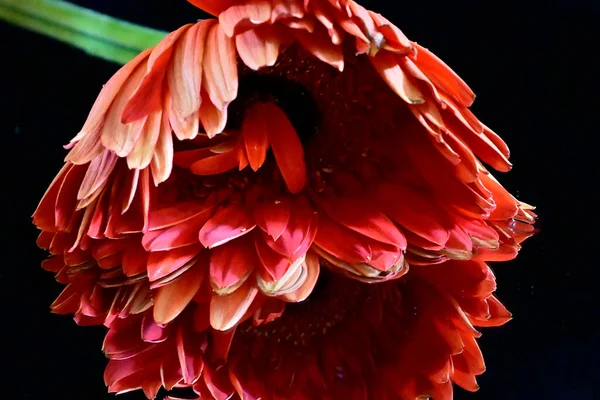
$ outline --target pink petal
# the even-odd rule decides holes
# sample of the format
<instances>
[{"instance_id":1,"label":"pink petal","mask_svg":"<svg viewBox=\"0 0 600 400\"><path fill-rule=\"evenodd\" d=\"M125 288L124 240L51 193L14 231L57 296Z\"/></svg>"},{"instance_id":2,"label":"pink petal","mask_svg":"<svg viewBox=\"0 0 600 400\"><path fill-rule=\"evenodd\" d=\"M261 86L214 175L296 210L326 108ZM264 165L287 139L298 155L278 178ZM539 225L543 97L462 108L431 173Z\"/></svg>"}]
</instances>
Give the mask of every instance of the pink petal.
<instances>
[{"instance_id":1,"label":"pink petal","mask_svg":"<svg viewBox=\"0 0 600 400\"><path fill-rule=\"evenodd\" d=\"M252 230L256 225L248 211L242 205L234 203L220 208L215 214L204 226L200 231L199 236L200 242L205 246L209 248L216 247L236 238L244 235Z\"/></svg>"}]
</instances>

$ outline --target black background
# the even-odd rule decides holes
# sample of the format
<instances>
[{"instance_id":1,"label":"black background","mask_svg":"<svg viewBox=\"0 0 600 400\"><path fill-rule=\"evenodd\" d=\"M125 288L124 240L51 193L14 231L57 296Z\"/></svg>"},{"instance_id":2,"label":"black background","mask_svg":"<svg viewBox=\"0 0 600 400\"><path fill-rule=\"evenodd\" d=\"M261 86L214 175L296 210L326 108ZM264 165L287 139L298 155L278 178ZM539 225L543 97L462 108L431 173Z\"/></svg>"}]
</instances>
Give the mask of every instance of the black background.
<instances>
[{"instance_id":1,"label":"black background","mask_svg":"<svg viewBox=\"0 0 600 400\"><path fill-rule=\"evenodd\" d=\"M361 4L382 13L398 25L409 37L434 51L464 78L479 96L473 108L478 117L505 139L512 149L513 172L499 176L502 183L520 199L538 206L541 232L527 242L517 261L495 265L501 299L513 313L514 319L504 327L485 330L480 342L489 370L479 379L482 389L473 395L457 390L456 399L551 399L562 400L599 398L598 303L596 293L598 278L598 180L598 65L597 61L600 8L597 1L573 0L535 2L437 1L420 2L372 0ZM100 88L117 69L117 65L99 60L51 39L0 23L0 121L2 173L2 254L0 282L0 399L113 399L104 386L102 376L106 360L100 350L103 328L78 328L69 317L51 315L48 306L62 289L39 265L46 255L35 247L36 232L29 219L50 180L60 168L65 152L61 147L80 129ZM76 3L131 21L169 31L205 16L183 0L80 0ZM141 392L119 396L123 400L143 399Z\"/></svg>"}]
</instances>

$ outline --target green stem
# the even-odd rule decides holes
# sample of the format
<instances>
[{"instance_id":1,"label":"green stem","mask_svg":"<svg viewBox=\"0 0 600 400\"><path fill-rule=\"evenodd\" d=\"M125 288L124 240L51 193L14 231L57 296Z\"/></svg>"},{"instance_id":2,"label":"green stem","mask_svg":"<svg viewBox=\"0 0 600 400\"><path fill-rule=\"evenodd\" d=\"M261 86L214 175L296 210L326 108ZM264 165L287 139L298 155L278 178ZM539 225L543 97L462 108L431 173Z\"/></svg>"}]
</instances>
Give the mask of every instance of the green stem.
<instances>
[{"instance_id":1,"label":"green stem","mask_svg":"<svg viewBox=\"0 0 600 400\"><path fill-rule=\"evenodd\" d=\"M122 64L126 63L143 50L156 45L167 34L165 32L137 25L124 21L60 0L0 0L0 20L4 20L15 25L53 38L69 44L97 57Z\"/></svg>"}]
</instances>

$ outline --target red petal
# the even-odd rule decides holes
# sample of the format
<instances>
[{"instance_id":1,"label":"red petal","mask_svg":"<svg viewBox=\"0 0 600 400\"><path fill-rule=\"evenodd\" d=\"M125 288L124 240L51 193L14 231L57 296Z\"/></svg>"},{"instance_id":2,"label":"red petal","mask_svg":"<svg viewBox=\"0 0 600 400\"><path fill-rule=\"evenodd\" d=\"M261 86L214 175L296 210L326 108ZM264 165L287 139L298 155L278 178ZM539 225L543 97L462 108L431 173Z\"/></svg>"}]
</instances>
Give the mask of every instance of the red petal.
<instances>
[{"instance_id":1,"label":"red petal","mask_svg":"<svg viewBox=\"0 0 600 400\"><path fill-rule=\"evenodd\" d=\"M262 166L266 159L267 152L269 147L268 130L269 128L267 119L265 119L265 113L263 109L266 105L262 103L255 103L247 109L241 130L244 141L245 148L249 163L252 169L256 171Z\"/></svg>"},{"instance_id":2,"label":"red petal","mask_svg":"<svg viewBox=\"0 0 600 400\"><path fill-rule=\"evenodd\" d=\"M292 260L295 260L304 255L313 242L317 227L318 221L318 215L312 208L304 197L293 199L290 207L291 211L289 219L280 236L276 239L270 236L265 237L265 242L275 251Z\"/></svg>"},{"instance_id":3,"label":"red petal","mask_svg":"<svg viewBox=\"0 0 600 400\"><path fill-rule=\"evenodd\" d=\"M438 205L427 196L400 185L390 185L386 184L380 186L377 194L377 198L385 213L397 223L411 232L441 246L444 246L449 237L449 232L453 225L449 218L448 214Z\"/></svg>"},{"instance_id":4,"label":"red petal","mask_svg":"<svg viewBox=\"0 0 600 400\"><path fill-rule=\"evenodd\" d=\"M343 261L350 264L366 263L379 270L384 271L395 266L402 257L402 252L396 247L376 241L339 225L327 218L320 218L316 236L314 242L317 246L326 252Z\"/></svg>"},{"instance_id":5,"label":"red petal","mask_svg":"<svg viewBox=\"0 0 600 400\"><path fill-rule=\"evenodd\" d=\"M33 215L33 223L40 229L47 231L53 231L56 229L55 222L56 221L55 214L55 209L56 199L58 198L62 184L70 170L74 168L74 164L66 163L53 180L41 200ZM46 248L50 245L46 246L39 246Z\"/></svg>"},{"instance_id":6,"label":"red petal","mask_svg":"<svg viewBox=\"0 0 600 400\"><path fill-rule=\"evenodd\" d=\"M277 241L287 226L290 218L290 201L285 198L281 200L267 201L259 203L254 209L254 219L260 228L275 240Z\"/></svg>"},{"instance_id":7,"label":"red petal","mask_svg":"<svg viewBox=\"0 0 600 400\"><path fill-rule=\"evenodd\" d=\"M303 190L306 183L306 169L303 146L293 126L283 111L278 107L272 103L264 103L257 113L266 121L268 136L276 161L282 176L290 192L295 194Z\"/></svg>"},{"instance_id":8,"label":"red petal","mask_svg":"<svg viewBox=\"0 0 600 400\"><path fill-rule=\"evenodd\" d=\"M319 205L326 213L330 217L338 223L346 227L372 239L395 246L402 250L406 250L407 243L406 239L393 222L383 213L376 208L377 204L372 204L367 200L361 198L351 197L342 198L332 197L317 199Z\"/></svg>"},{"instance_id":9,"label":"red petal","mask_svg":"<svg viewBox=\"0 0 600 400\"><path fill-rule=\"evenodd\" d=\"M229 150L222 152L214 153L207 157L199 160L193 163L190 168L191 172L195 174L204 176L209 175L215 175L223 173L235 168L239 165L239 148L240 144L232 144L232 146Z\"/></svg>"},{"instance_id":10,"label":"red petal","mask_svg":"<svg viewBox=\"0 0 600 400\"><path fill-rule=\"evenodd\" d=\"M235 4L236 0L187 0L192 4L202 10L212 15L217 16L228 8Z\"/></svg>"},{"instance_id":11,"label":"red petal","mask_svg":"<svg viewBox=\"0 0 600 400\"><path fill-rule=\"evenodd\" d=\"M418 50L417 51L414 61L428 78L439 88L453 97L464 107L470 107L475 99L475 95L464 81L449 67L440 59L427 49L413 42L413 46Z\"/></svg>"},{"instance_id":12,"label":"red petal","mask_svg":"<svg viewBox=\"0 0 600 400\"><path fill-rule=\"evenodd\" d=\"M247 240L242 239L233 241L217 247L211 251L210 264L210 271L211 283L218 291L224 289L231 293L231 287L236 288L250 275L256 263L256 257L254 248L251 242Z\"/></svg>"},{"instance_id":13,"label":"red petal","mask_svg":"<svg viewBox=\"0 0 600 400\"><path fill-rule=\"evenodd\" d=\"M198 341L197 335L193 335L184 326L180 325L177 330L176 337L176 341L177 353L183 379L183 383L190 385L194 383L200 376L204 367L203 354L203 346Z\"/></svg>"},{"instance_id":14,"label":"red petal","mask_svg":"<svg viewBox=\"0 0 600 400\"><path fill-rule=\"evenodd\" d=\"M153 231L167 228L175 225L182 224L192 219L204 214L210 213L214 207L214 205L206 203L201 203L197 201L188 201L176 204L175 206L162 208L151 211L149 215L149 225L148 230Z\"/></svg>"}]
</instances>

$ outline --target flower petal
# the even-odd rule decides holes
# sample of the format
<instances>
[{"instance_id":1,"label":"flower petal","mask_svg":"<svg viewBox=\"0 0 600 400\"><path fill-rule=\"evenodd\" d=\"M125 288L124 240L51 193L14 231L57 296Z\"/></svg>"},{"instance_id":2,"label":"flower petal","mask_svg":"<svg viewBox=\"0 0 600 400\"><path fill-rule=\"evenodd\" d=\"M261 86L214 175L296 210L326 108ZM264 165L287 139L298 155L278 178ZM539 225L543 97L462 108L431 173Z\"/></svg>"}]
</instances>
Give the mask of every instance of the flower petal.
<instances>
[{"instance_id":1,"label":"flower petal","mask_svg":"<svg viewBox=\"0 0 600 400\"><path fill-rule=\"evenodd\" d=\"M210 324L215 330L225 331L230 329L240 321L252 303L258 293L258 289L250 283L246 283L232 293L224 296L213 296L210 305Z\"/></svg>"},{"instance_id":2,"label":"flower petal","mask_svg":"<svg viewBox=\"0 0 600 400\"><path fill-rule=\"evenodd\" d=\"M409 104L421 104L425 102L424 96L419 88L413 83L399 64L394 55L384 51L382 51L377 53L374 57L370 57L371 62L379 74L392 90L406 102Z\"/></svg>"},{"instance_id":3,"label":"flower petal","mask_svg":"<svg viewBox=\"0 0 600 400\"><path fill-rule=\"evenodd\" d=\"M216 24L211 27L207 37L203 68L204 80L204 87L212 102L218 110L222 110L232 101L236 98L238 87L238 75L235 45L232 39L226 36L220 24Z\"/></svg>"},{"instance_id":4,"label":"flower petal","mask_svg":"<svg viewBox=\"0 0 600 400\"><path fill-rule=\"evenodd\" d=\"M152 51L148 60L147 70L141 82L129 99L122 111L120 120L124 125L138 120L145 117L160 108L163 102L163 81L172 56L174 46L177 41L192 25L187 24L167 35Z\"/></svg>"},{"instance_id":5,"label":"flower petal","mask_svg":"<svg viewBox=\"0 0 600 400\"><path fill-rule=\"evenodd\" d=\"M290 200L283 198L282 200L266 201L259 203L254 209L254 219L261 229L275 240L278 240L286 228L289 222L291 209Z\"/></svg>"},{"instance_id":6,"label":"flower petal","mask_svg":"<svg viewBox=\"0 0 600 400\"><path fill-rule=\"evenodd\" d=\"M167 324L176 318L190 302L200 288L204 277L203 265L198 263L168 284L157 289L154 298L154 304L153 315L156 322L163 324Z\"/></svg>"},{"instance_id":7,"label":"flower petal","mask_svg":"<svg viewBox=\"0 0 600 400\"><path fill-rule=\"evenodd\" d=\"M152 282L164 277L182 267L202 251L202 246L198 245L192 245L172 250L159 252L154 252L150 254L147 267L148 271L148 279Z\"/></svg>"},{"instance_id":8,"label":"flower petal","mask_svg":"<svg viewBox=\"0 0 600 400\"><path fill-rule=\"evenodd\" d=\"M246 66L254 70L267 66L271 67L276 63L279 53L281 44L282 33L272 26L261 26L243 33L236 36L236 46L238 54Z\"/></svg>"},{"instance_id":9,"label":"flower petal","mask_svg":"<svg viewBox=\"0 0 600 400\"><path fill-rule=\"evenodd\" d=\"M417 65L430 80L439 88L450 95L460 104L464 107L470 107L475 99L475 95L465 82L449 67L440 59L427 49L413 42L413 44L417 50L414 60Z\"/></svg>"},{"instance_id":10,"label":"flower petal","mask_svg":"<svg viewBox=\"0 0 600 400\"><path fill-rule=\"evenodd\" d=\"M256 256L254 248L251 242L242 238L241 240L232 241L212 249L210 259L210 270L211 284L214 290L220 295L228 294L234 291L246 280L253 270L256 263Z\"/></svg>"},{"instance_id":11,"label":"flower petal","mask_svg":"<svg viewBox=\"0 0 600 400\"><path fill-rule=\"evenodd\" d=\"M268 136L276 161L282 176L290 192L294 194L298 193L304 188L307 179L306 174L306 166L304 158L304 150L296 131L284 112L278 107L272 103L266 103L261 107L260 114L266 121Z\"/></svg>"},{"instance_id":12,"label":"flower petal","mask_svg":"<svg viewBox=\"0 0 600 400\"><path fill-rule=\"evenodd\" d=\"M251 231L256 225L248 211L242 205L234 203L220 208L215 214L202 228L199 233L199 239L202 244L209 248L215 247L226 243L229 241L244 235Z\"/></svg>"}]
</instances>

